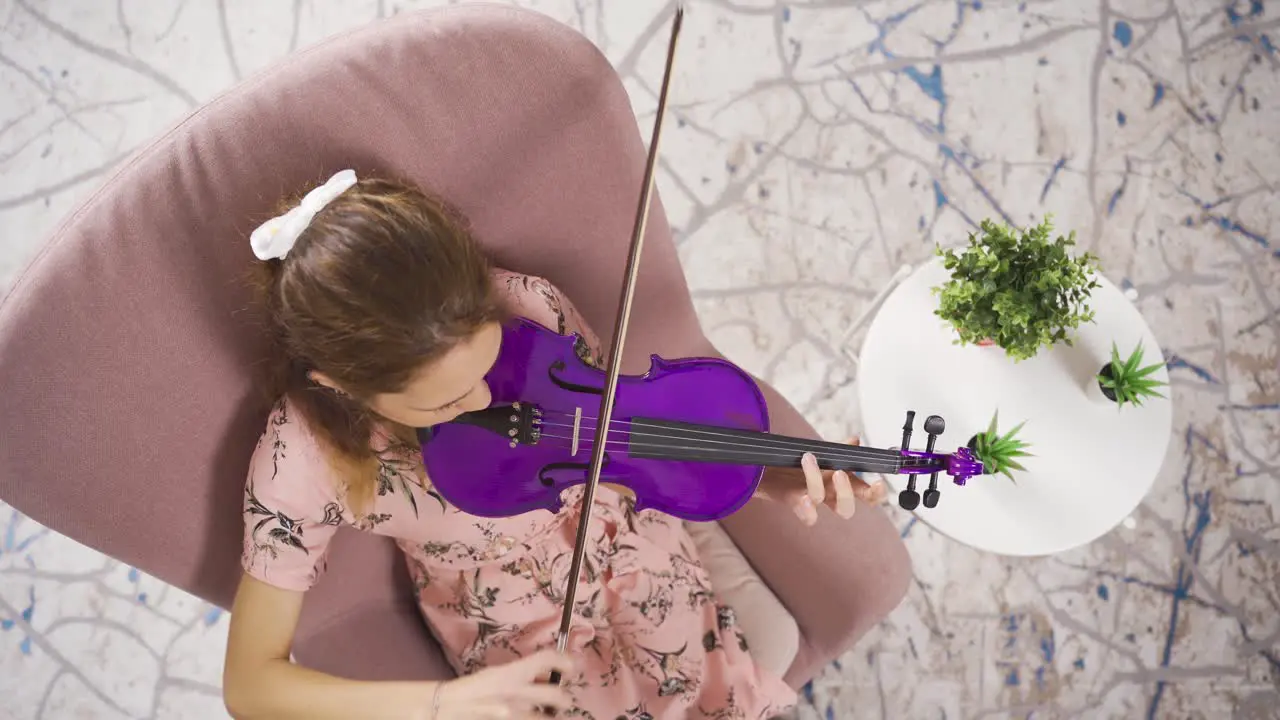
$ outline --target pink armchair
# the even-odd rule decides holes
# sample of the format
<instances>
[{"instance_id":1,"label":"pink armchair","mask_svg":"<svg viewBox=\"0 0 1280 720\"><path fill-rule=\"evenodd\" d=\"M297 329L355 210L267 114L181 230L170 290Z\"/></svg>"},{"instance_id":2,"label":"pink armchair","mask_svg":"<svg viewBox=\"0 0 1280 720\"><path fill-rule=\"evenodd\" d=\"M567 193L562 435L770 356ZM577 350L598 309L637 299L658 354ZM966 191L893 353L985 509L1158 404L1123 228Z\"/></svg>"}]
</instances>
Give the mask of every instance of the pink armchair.
<instances>
[{"instance_id":1,"label":"pink armchair","mask_svg":"<svg viewBox=\"0 0 1280 720\"><path fill-rule=\"evenodd\" d=\"M570 29L532 12L497 6L460 6L400 16L344 35L294 56L215 99L141 151L66 220L0 307L0 497L39 522L224 608L230 605L239 571L242 493L247 461L268 412L251 375L262 341L243 278L251 257L247 237L281 194L314 184L340 166L412 179L458 203L500 266L546 277L563 289L603 336L611 331L644 160L644 147L620 79L592 44ZM910 574L909 556L883 513L867 506L849 523L827 513L816 528L803 528L783 507L755 501L723 526L797 620L803 640L787 681L799 687L900 603ZM355 678L427 678L450 673L412 603L406 574L392 543L347 531L337 540L326 577L309 597L294 650L299 663ZM624 371L644 370L650 352L670 357L717 354L699 327L660 203L651 214ZM814 431L775 391L765 387L776 431L813 437Z\"/></svg>"}]
</instances>

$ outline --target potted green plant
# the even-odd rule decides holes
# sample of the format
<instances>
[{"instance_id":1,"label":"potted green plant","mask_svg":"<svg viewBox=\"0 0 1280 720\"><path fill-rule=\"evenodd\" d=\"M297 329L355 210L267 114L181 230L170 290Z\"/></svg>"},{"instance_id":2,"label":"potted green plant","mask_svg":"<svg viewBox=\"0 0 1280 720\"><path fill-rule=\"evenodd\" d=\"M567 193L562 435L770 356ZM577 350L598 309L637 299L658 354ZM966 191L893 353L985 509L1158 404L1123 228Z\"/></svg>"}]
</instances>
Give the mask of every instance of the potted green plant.
<instances>
[{"instance_id":1,"label":"potted green plant","mask_svg":"<svg viewBox=\"0 0 1280 720\"><path fill-rule=\"evenodd\" d=\"M1097 288L1098 257L1087 252L1074 257L1075 232L1052 239L1051 216L1046 216L1039 225L1021 230L988 220L981 221L980 232L970 234L967 247L960 249L936 249L951 277L932 291L940 299L935 314L950 323L959 336L958 343L992 344L1001 347L1009 358L1019 361L1035 356L1042 348L1061 342L1071 345L1070 331L1095 318L1088 302L1092 289Z\"/></svg>"},{"instance_id":2,"label":"potted green plant","mask_svg":"<svg viewBox=\"0 0 1280 720\"><path fill-rule=\"evenodd\" d=\"M1015 458L1033 456L1026 450L1030 444L1017 437L1026 421L1019 423L1002 435L998 429L998 409L993 415L987 429L977 433L968 441L967 446L983 464L985 475L1003 474L1016 484L1012 471L1026 471L1024 467Z\"/></svg>"},{"instance_id":3,"label":"potted green plant","mask_svg":"<svg viewBox=\"0 0 1280 720\"><path fill-rule=\"evenodd\" d=\"M1144 353L1141 341L1126 359L1121 359L1116 345L1113 341L1110 359L1101 369L1096 377L1099 389L1106 398L1121 408L1127 403L1136 406L1141 406L1145 398L1164 396L1154 388L1168 384L1148 377L1162 366L1162 362L1142 366Z\"/></svg>"}]
</instances>

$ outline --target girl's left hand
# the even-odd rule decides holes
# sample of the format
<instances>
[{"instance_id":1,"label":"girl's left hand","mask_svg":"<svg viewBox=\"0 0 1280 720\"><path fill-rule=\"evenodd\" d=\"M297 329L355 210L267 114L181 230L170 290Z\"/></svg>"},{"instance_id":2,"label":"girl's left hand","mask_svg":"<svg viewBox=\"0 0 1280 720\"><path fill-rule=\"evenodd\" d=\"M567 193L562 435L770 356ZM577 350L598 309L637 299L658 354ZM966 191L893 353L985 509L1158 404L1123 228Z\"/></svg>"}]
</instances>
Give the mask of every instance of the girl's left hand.
<instances>
[{"instance_id":1,"label":"girl's left hand","mask_svg":"<svg viewBox=\"0 0 1280 720\"><path fill-rule=\"evenodd\" d=\"M819 469L812 454L806 453L800 470L785 468L768 468L754 496L784 502L789 505L805 525L814 525L818 519L817 506L824 504L843 518L851 518L855 512L857 499L872 505L882 503L889 493L886 484L883 480L871 485L861 478L843 471L825 471ZM851 445L861 444L856 436L847 442Z\"/></svg>"}]
</instances>

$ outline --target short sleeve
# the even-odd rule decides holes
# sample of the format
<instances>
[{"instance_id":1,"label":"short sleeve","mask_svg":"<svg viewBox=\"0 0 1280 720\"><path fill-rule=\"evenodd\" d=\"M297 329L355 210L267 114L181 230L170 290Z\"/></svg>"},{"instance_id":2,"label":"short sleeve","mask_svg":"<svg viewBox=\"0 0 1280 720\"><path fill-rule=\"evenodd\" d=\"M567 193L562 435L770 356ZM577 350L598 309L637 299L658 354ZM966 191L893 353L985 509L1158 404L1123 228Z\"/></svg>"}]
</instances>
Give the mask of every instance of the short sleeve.
<instances>
[{"instance_id":1,"label":"short sleeve","mask_svg":"<svg viewBox=\"0 0 1280 720\"><path fill-rule=\"evenodd\" d=\"M495 276L506 295L509 306L513 312L563 335L576 334L582 339L577 348L578 355L588 364L603 368L604 362L599 339L567 297L557 288L544 278L505 271L498 271Z\"/></svg>"},{"instance_id":2,"label":"short sleeve","mask_svg":"<svg viewBox=\"0 0 1280 720\"><path fill-rule=\"evenodd\" d=\"M265 583L287 590L308 591L324 572L329 544L341 521L342 512L332 480L332 471L301 422L294 417L287 402L282 401L273 411L252 458L245 488L242 566L246 573Z\"/></svg>"}]
</instances>

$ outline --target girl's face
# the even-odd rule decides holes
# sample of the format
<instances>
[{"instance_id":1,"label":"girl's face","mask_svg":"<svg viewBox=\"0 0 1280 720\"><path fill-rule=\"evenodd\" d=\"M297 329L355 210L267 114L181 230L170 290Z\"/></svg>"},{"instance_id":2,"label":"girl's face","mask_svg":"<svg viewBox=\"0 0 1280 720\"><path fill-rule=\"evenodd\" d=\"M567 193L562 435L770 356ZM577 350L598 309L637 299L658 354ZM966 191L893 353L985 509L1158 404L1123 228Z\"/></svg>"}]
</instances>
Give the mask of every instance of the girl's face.
<instances>
[{"instance_id":1,"label":"girl's face","mask_svg":"<svg viewBox=\"0 0 1280 720\"><path fill-rule=\"evenodd\" d=\"M470 338L460 343L436 362L424 366L401 392L376 395L370 403L370 408L389 420L409 427L420 428L451 421L462 413L487 408L491 401L491 393L483 378L496 363L501 343L501 326L495 322L484 326ZM331 387L337 387L326 376L316 375L316 381Z\"/></svg>"},{"instance_id":2,"label":"girl's face","mask_svg":"<svg viewBox=\"0 0 1280 720\"><path fill-rule=\"evenodd\" d=\"M483 378L495 364L499 354L502 334L500 325L493 323L484 326L469 339L460 343L439 360L423 368L402 392L378 395L370 403L374 411L394 422L411 427L424 427L450 421L462 413L487 408L491 401L491 393Z\"/></svg>"}]
</instances>

